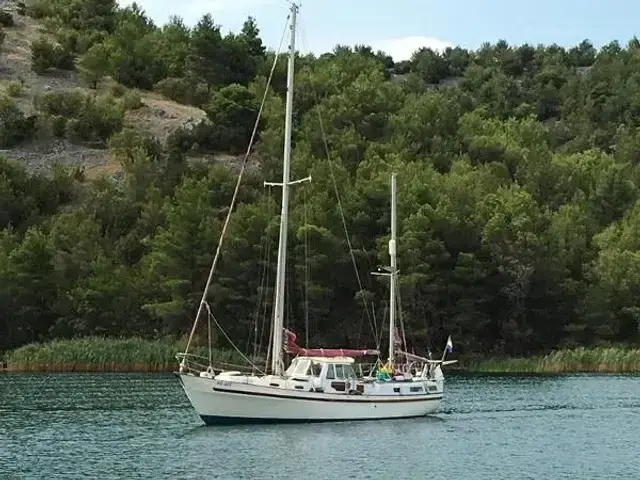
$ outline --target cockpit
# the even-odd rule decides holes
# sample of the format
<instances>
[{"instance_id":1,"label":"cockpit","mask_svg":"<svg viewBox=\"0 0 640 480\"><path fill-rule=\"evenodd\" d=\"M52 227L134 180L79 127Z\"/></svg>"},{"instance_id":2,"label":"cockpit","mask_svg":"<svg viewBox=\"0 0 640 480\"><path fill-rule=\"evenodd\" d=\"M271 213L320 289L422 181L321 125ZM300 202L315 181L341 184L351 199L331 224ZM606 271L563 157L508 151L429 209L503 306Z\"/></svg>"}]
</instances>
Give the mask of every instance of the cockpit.
<instances>
[{"instance_id":1,"label":"cockpit","mask_svg":"<svg viewBox=\"0 0 640 480\"><path fill-rule=\"evenodd\" d=\"M310 376L319 377L322 371L322 363L309 358L295 358L285 373L285 376L290 377L298 376L299 377L308 377Z\"/></svg>"},{"instance_id":2,"label":"cockpit","mask_svg":"<svg viewBox=\"0 0 640 480\"><path fill-rule=\"evenodd\" d=\"M356 379L356 375L353 367L349 364L327 364L326 376L324 377L327 379Z\"/></svg>"},{"instance_id":3,"label":"cockpit","mask_svg":"<svg viewBox=\"0 0 640 480\"><path fill-rule=\"evenodd\" d=\"M289 378L296 377L321 377L328 380L343 380L347 379L354 380L357 378L355 371L351 364L353 360L349 358L326 358L304 357L296 357L284 374Z\"/></svg>"}]
</instances>

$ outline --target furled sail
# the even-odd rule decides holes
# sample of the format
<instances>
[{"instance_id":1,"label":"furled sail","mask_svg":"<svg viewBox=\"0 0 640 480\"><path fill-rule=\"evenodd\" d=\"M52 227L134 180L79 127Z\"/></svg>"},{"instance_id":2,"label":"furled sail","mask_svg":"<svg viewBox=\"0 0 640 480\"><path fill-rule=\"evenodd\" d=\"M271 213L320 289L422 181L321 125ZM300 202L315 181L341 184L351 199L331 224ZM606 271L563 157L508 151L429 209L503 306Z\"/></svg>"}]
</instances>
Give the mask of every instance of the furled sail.
<instances>
[{"instance_id":1,"label":"furled sail","mask_svg":"<svg viewBox=\"0 0 640 480\"><path fill-rule=\"evenodd\" d=\"M381 352L377 350L367 349L326 349L320 348L312 349L302 348L295 343L297 338L296 334L286 329L285 331L286 340L284 344L284 349L286 353L303 356L324 357L332 358L333 357L360 357L370 355L377 355Z\"/></svg>"}]
</instances>

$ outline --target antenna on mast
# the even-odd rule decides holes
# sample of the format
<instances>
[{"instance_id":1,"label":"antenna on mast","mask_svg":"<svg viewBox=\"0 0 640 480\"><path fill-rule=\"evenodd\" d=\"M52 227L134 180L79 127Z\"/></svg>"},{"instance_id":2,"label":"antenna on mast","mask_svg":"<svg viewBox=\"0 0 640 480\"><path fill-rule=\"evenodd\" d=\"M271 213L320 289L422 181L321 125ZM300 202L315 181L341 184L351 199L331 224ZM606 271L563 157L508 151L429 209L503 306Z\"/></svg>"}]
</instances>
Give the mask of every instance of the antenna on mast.
<instances>
[{"instance_id":1,"label":"antenna on mast","mask_svg":"<svg viewBox=\"0 0 640 480\"><path fill-rule=\"evenodd\" d=\"M386 276L390 277L390 289L389 308L390 312L389 319L389 341L388 360L391 364L395 358L395 340L396 342L395 329L396 301L396 287L398 270L397 268L396 245L397 238L396 203L396 173L392 173L391 178L391 237L388 244L388 249L390 257L390 266L379 267L377 272L372 272L373 275Z\"/></svg>"}]
</instances>

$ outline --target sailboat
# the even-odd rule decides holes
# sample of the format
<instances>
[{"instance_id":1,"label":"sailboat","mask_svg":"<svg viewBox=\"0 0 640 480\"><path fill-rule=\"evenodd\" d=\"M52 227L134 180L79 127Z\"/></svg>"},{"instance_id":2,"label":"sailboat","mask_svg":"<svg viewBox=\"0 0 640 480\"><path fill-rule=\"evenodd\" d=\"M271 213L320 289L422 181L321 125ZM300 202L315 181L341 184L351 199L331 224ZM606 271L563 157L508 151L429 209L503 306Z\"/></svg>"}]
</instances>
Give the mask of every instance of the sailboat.
<instances>
[{"instance_id":1,"label":"sailboat","mask_svg":"<svg viewBox=\"0 0 640 480\"><path fill-rule=\"evenodd\" d=\"M298 347L294 333L284 328L285 272L286 261L289 187L299 181L290 181L290 173L296 18L299 6L292 4L290 14L290 34L285 119L285 134L282 183L272 184L282 188L282 197L274 311L272 322L271 367L269 374L249 374L234 370L216 371L211 364L205 366L192 363L187 350L176 355L181 365L176 373L192 406L206 425L241 423L341 421L419 417L434 413L438 410L443 399L444 379L441 367L456 360L445 361L446 354L452 350L453 345L449 336L442 358L438 360L417 356L401 350L395 321L397 288L396 239L396 174L391 175L391 238L389 242L390 265L382 275L390 277L389 346L387 362L383 365L378 360L379 368L375 374L356 374L355 359L371 356L380 357L380 351L373 349L312 349ZM206 299L213 271L212 267L191 334L190 341L199 316L204 309L209 309ZM282 358L285 352L296 356L286 369Z\"/></svg>"}]
</instances>

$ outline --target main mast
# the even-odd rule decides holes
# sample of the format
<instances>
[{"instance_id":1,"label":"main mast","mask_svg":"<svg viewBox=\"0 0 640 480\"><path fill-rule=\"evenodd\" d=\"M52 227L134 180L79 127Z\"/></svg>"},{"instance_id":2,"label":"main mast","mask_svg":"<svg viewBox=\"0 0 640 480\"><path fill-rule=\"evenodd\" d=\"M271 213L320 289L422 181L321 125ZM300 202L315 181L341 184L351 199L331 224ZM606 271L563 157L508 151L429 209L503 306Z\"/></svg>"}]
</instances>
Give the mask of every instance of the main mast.
<instances>
[{"instance_id":1,"label":"main mast","mask_svg":"<svg viewBox=\"0 0 640 480\"><path fill-rule=\"evenodd\" d=\"M271 371L276 375L282 375L283 328L284 324L284 305L286 258L287 240L290 175L292 124L294 81L295 44L296 30L296 22L298 6L292 3L291 8L291 36L289 50L285 119L283 166L281 218L276 281L276 289L273 324L272 366Z\"/></svg>"},{"instance_id":2,"label":"main mast","mask_svg":"<svg viewBox=\"0 0 640 480\"><path fill-rule=\"evenodd\" d=\"M397 267L396 252L396 174L392 172L391 181L391 238L389 242L389 253L391 261L390 284L390 308L389 331L389 362L393 362L395 357L395 336L396 290Z\"/></svg>"}]
</instances>

